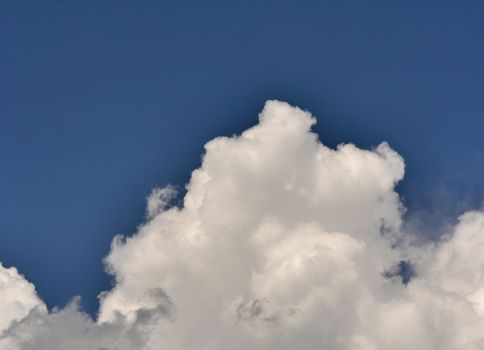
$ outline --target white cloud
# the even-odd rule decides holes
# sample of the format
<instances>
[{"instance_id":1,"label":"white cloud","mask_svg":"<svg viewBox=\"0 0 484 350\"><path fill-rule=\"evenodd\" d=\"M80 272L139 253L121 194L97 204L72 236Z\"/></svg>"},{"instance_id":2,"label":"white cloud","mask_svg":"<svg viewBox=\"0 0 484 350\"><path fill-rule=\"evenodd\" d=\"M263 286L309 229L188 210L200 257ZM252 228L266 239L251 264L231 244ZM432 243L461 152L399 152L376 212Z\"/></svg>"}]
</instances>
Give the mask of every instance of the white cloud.
<instances>
[{"instance_id":1,"label":"white cloud","mask_svg":"<svg viewBox=\"0 0 484 350\"><path fill-rule=\"evenodd\" d=\"M316 120L309 113L277 101L269 101L260 115L259 123L239 136L216 138L208 143L201 167L193 172L181 208L167 206L174 195L173 188L156 189L148 199L147 220L133 237L117 237L105 262L116 280L115 288L102 294L99 318L94 322L73 303L65 309L48 313L36 296L32 286L15 272L15 282L0 285L0 296L16 290L27 290L24 294L18 293L19 310L0 314L0 350L55 349L166 349L175 350L208 349L326 349L330 350L415 349L483 349L484 342L484 214L475 212L464 215L452 234L439 244L422 247L412 247L412 237L401 229L402 206L393 186L404 177L403 159L384 142L373 150L363 150L349 144L330 149L321 144L311 129ZM411 259L418 276L405 285L397 274L400 261ZM0 311L10 307L11 299L0 298Z\"/></svg>"},{"instance_id":2,"label":"white cloud","mask_svg":"<svg viewBox=\"0 0 484 350\"><path fill-rule=\"evenodd\" d=\"M173 186L169 185L163 188L154 188L149 196L148 195L147 202L146 215L148 220L152 219L159 214L169 207L170 201L176 197L177 193L176 189Z\"/></svg>"},{"instance_id":3,"label":"white cloud","mask_svg":"<svg viewBox=\"0 0 484 350\"><path fill-rule=\"evenodd\" d=\"M10 323L14 321L18 321L23 318L35 307L43 307L42 303L36 294L34 286L25 280L23 276L20 275L15 267L6 268L0 263L0 333L9 326Z\"/></svg>"}]
</instances>

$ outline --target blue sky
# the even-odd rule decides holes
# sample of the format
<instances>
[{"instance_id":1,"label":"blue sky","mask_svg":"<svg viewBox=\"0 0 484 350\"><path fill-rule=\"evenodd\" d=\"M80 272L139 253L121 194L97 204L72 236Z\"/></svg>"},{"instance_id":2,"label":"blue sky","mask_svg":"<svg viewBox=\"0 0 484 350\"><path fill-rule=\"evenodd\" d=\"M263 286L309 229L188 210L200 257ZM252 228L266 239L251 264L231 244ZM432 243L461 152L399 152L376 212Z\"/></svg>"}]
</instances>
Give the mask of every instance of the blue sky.
<instances>
[{"instance_id":1,"label":"blue sky","mask_svg":"<svg viewBox=\"0 0 484 350\"><path fill-rule=\"evenodd\" d=\"M257 114L267 99L280 99L309 110L319 118L315 129L324 143L331 146L348 141L366 149L385 140L406 159L406 177L398 188L409 210L407 215L424 222L417 227L428 236L467 209L479 208L484 194L484 98L484 3L480 1L240 1L95 1L63 2L10 1L0 4L0 262L17 266L32 283L49 306L64 305L74 295L82 295L84 308L95 313L98 293L110 288L110 280L103 270L102 258L107 254L114 234L132 234L144 218L145 198L153 187L169 183L183 187L199 163L204 144L215 136L236 134L257 122Z\"/></svg>"}]
</instances>

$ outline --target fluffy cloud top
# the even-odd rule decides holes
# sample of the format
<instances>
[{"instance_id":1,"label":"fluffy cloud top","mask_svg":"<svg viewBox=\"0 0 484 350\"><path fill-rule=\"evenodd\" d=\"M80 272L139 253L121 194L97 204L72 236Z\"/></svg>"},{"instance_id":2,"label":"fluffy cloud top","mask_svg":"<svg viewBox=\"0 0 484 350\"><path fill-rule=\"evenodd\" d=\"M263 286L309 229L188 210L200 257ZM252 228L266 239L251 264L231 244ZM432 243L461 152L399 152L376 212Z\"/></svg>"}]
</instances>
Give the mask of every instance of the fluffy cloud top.
<instances>
[{"instance_id":1,"label":"fluffy cloud top","mask_svg":"<svg viewBox=\"0 0 484 350\"><path fill-rule=\"evenodd\" d=\"M411 235L401 230L402 206L394 187L404 176L403 159L384 142L372 150L362 150L348 143L335 149L326 148L310 130L316 121L309 113L279 101L268 101L260 115L259 123L238 136L216 138L208 143L201 167L193 172L181 207L169 207L170 200L176 195L173 188L156 189L148 199L147 220L131 238L116 237L105 263L116 282L112 290L100 294L101 306L96 321L80 310L75 301L64 309L48 312L31 285L13 269L0 268L0 350L50 349L91 350L137 349L205 350L280 349L376 350L385 349L484 349L484 213L475 212L464 214L453 232L436 244L414 247ZM403 266L412 271L406 277Z\"/></svg>"},{"instance_id":2,"label":"fluffy cloud top","mask_svg":"<svg viewBox=\"0 0 484 350\"><path fill-rule=\"evenodd\" d=\"M10 323L21 320L28 315L29 311L37 307L44 310L43 304L37 296L33 285L24 279L24 277L20 275L15 267L6 268L0 263L0 331L6 329Z\"/></svg>"}]
</instances>

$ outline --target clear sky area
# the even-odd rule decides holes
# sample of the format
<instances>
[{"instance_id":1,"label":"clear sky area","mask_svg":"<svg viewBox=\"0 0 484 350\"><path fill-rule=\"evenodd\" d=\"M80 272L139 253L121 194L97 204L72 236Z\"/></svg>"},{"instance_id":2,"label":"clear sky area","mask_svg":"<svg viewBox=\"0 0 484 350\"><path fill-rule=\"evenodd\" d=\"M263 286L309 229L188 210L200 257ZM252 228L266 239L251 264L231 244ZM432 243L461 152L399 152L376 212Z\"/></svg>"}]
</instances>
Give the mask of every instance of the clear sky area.
<instances>
[{"instance_id":1,"label":"clear sky area","mask_svg":"<svg viewBox=\"0 0 484 350\"><path fill-rule=\"evenodd\" d=\"M407 209L407 226L426 239L439 237L464 211L481 208L484 191L484 1L185 1L105 1L2 1L0 7L0 261L7 266L16 266L35 287L49 307L65 305L74 295L81 295L83 308L94 315L98 307L97 295L113 283L104 270L103 261L116 234L131 235L145 219L146 198L154 187L171 184L182 189L200 163L204 144L217 136L232 136L255 124L266 100L278 99L308 110L319 119L314 129L324 144L333 147L348 141L368 150L385 140L406 160L405 179L396 187Z\"/></svg>"}]
</instances>

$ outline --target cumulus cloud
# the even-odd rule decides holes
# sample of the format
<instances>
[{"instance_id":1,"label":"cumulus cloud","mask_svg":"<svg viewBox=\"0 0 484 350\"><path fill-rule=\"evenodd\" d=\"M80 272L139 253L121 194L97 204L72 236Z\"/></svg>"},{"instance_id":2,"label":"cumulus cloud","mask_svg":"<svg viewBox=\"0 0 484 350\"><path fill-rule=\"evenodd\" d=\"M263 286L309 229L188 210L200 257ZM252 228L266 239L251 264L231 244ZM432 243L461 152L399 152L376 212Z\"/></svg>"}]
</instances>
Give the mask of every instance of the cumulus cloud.
<instances>
[{"instance_id":1,"label":"cumulus cloud","mask_svg":"<svg viewBox=\"0 0 484 350\"><path fill-rule=\"evenodd\" d=\"M41 300L37 297L34 286L30 283L21 275L20 275L15 267L6 268L0 263L0 332L7 327L11 322L18 321L27 316L27 315L31 309L38 308L44 309Z\"/></svg>"},{"instance_id":2,"label":"cumulus cloud","mask_svg":"<svg viewBox=\"0 0 484 350\"><path fill-rule=\"evenodd\" d=\"M403 208L394 187L404 176L404 160L384 142L372 150L362 150L351 144L340 145L335 150L324 146L310 128L317 122L310 113L278 101L268 101L260 115L259 123L238 136L217 138L207 143L201 166L193 172L181 207L169 206L176 193L173 187L154 190L148 199L147 220L132 237L115 237L105 263L116 282L112 290L100 293L101 305L96 321L83 313L75 300L65 308L48 312L32 286L14 269L0 268L0 350L113 349L171 350L276 349L378 350L383 349L484 349L484 214L479 212L466 213L452 232L443 236L441 241L423 246L415 246L412 235L402 230Z\"/></svg>"}]
</instances>

